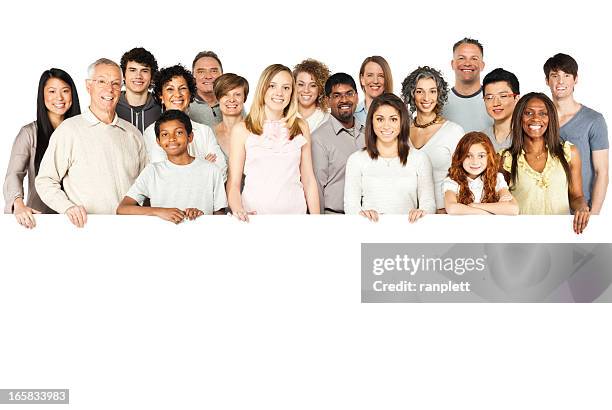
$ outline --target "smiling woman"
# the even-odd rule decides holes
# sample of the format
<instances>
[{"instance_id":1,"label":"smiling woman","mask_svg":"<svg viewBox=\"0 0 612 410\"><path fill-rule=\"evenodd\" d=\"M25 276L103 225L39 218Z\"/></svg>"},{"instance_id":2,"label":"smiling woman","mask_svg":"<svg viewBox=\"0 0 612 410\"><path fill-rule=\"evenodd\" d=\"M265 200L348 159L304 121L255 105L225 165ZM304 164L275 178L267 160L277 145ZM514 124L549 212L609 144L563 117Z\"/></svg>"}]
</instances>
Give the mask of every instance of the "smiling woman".
<instances>
[{"instance_id":1,"label":"smiling woman","mask_svg":"<svg viewBox=\"0 0 612 410\"><path fill-rule=\"evenodd\" d=\"M196 83L190 71L180 65L176 65L159 70L155 80L154 95L161 105L164 111L172 109L184 112L188 110L189 104L193 101L196 90ZM192 121L192 125L194 137L188 146L188 151L191 156L204 159L215 164L222 173L225 181L227 170L227 163L224 155L216 140L215 136L211 128L206 125ZM148 154L150 163L160 162L167 159L167 153L158 145L153 123L144 131L144 139Z\"/></svg>"},{"instance_id":2,"label":"smiling woman","mask_svg":"<svg viewBox=\"0 0 612 410\"><path fill-rule=\"evenodd\" d=\"M39 170L41 160L48 146L50 137L52 133L64 119L80 114L79 100L74 82L70 75L61 69L53 68L43 72L39 81L37 107L37 120L24 126L16 137L12 150L3 189L5 204L5 213L13 213L20 225L32 229L36 224L33 214L38 213L56 213L42 202L36 190L34 182ZM24 204L23 179L28 175L28 197Z\"/></svg>"},{"instance_id":3,"label":"smiling woman","mask_svg":"<svg viewBox=\"0 0 612 410\"><path fill-rule=\"evenodd\" d=\"M300 115L308 124L311 133L315 131L321 124L329 118L329 114L327 110L327 103L324 92L325 83L330 75L330 71L326 65L314 59L307 59L295 66L293 73L297 88L298 100L298 110Z\"/></svg>"},{"instance_id":4,"label":"smiling woman","mask_svg":"<svg viewBox=\"0 0 612 410\"><path fill-rule=\"evenodd\" d=\"M226 158L229 158L231 132L235 125L243 121L243 114L244 104L247 98L249 90L249 86L248 82L244 77L231 73L226 73L217 78L214 83L214 93L216 98L219 102L220 109L223 115L222 121L216 125L214 129L217 140Z\"/></svg>"},{"instance_id":5,"label":"smiling woman","mask_svg":"<svg viewBox=\"0 0 612 410\"><path fill-rule=\"evenodd\" d=\"M557 112L553 102L543 93L529 93L522 97L517 103L512 119L512 134L513 138L511 147L502 152L502 167L508 173L509 185L519 204L521 214L548 215L574 213L574 229L576 233L581 233L587 225L590 212L582 191L581 162L577 148L569 142L561 142L559 134L559 124Z\"/></svg>"},{"instance_id":6,"label":"smiling woman","mask_svg":"<svg viewBox=\"0 0 612 410\"><path fill-rule=\"evenodd\" d=\"M376 55L365 58L361 65L359 72L359 81L362 89L365 95L363 101L356 107L355 116L362 124L365 124L368 110L373 99L384 93L393 93L393 84L392 73L389 65L385 58Z\"/></svg>"},{"instance_id":7,"label":"smiling woman","mask_svg":"<svg viewBox=\"0 0 612 410\"><path fill-rule=\"evenodd\" d=\"M385 93L373 100L367 120L365 135L366 145L365 149L352 154L347 161L346 170L344 198L344 209L347 214L359 214L377 222L379 214L405 214L409 216L409 221L413 222L428 213L435 213L434 189L430 162L425 154L410 147L408 142L410 129L408 111L400 98L390 93Z\"/></svg>"},{"instance_id":8,"label":"smiling woman","mask_svg":"<svg viewBox=\"0 0 612 410\"><path fill-rule=\"evenodd\" d=\"M234 215L241 220L248 221L248 214L305 214L307 210L312 214L320 213L317 183L313 172L310 134L307 124L298 117L298 107L296 87L290 69L282 64L273 64L265 69L259 79L251 109L244 123L237 124L232 131L230 153L230 168L227 188L229 205ZM240 192L243 172L245 176L244 191Z\"/></svg>"},{"instance_id":9,"label":"smiling woman","mask_svg":"<svg viewBox=\"0 0 612 410\"><path fill-rule=\"evenodd\" d=\"M451 121L446 120L441 114L448 97L448 85L439 70L426 66L418 67L402 81L402 97L412 113L416 113L410 128L410 144L412 148L423 151L428 157L432 165L435 190L436 206L440 213L444 213L444 196L442 190L442 183L448 172L452 157L458 142L464 133L462 127Z\"/></svg>"}]
</instances>

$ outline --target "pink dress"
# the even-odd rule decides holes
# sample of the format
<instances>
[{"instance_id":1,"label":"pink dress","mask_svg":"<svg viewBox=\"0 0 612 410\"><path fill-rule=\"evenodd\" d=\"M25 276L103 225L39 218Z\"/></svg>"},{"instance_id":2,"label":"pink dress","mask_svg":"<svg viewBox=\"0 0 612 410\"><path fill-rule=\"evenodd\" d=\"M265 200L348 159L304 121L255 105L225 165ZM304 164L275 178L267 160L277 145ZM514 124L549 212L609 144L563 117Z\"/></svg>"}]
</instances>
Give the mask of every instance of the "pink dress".
<instances>
[{"instance_id":1,"label":"pink dress","mask_svg":"<svg viewBox=\"0 0 612 410\"><path fill-rule=\"evenodd\" d=\"M247 138L245 144L246 155L244 168L245 180L242 196L243 205L246 211L254 211L258 214L305 214L307 209L304 191L300 176L301 149L307 140L300 134L289 140L287 128L276 121L265 121L263 135L250 134Z\"/></svg>"}]
</instances>

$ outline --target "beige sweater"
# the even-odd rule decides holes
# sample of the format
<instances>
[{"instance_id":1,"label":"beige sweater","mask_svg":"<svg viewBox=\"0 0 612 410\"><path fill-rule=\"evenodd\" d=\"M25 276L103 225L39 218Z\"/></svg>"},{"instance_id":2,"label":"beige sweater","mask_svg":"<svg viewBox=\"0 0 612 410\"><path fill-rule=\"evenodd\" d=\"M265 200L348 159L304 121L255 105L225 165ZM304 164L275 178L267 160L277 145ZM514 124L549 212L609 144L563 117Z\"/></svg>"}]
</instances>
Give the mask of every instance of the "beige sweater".
<instances>
[{"instance_id":1,"label":"beige sweater","mask_svg":"<svg viewBox=\"0 0 612 410\"><path fill-rule=\"evenodd\" d=\"M3 191L5 202L4 213L12 213L15 200L18 198L22 198L27 206L44 213L54 213L54 211L43 203L38 194L35 188L35 158L37 139L37 123L35 121L22 127L15 140L13 146L4 183ZM24 180L27 174L28 181L28 191L27 200L24 199Z\"/></svg>"},{"instance_id":2,"label":"beige sweater","mask_svg":"<svg viewBox=\"0 0 612 410\"><path fill-rule=\"evenodd\" d=\"M43 201L58 213L64 213L69 208L75 205L82 205L90 214L114 214L117 206L147 162L146 151L142 136L136 128L116 115L111 124L106 124L97 119L89 109L83 114L64 120L51 136L48 148L45 153L35 182L38 193Z\"/></svg>"}]
</instances>

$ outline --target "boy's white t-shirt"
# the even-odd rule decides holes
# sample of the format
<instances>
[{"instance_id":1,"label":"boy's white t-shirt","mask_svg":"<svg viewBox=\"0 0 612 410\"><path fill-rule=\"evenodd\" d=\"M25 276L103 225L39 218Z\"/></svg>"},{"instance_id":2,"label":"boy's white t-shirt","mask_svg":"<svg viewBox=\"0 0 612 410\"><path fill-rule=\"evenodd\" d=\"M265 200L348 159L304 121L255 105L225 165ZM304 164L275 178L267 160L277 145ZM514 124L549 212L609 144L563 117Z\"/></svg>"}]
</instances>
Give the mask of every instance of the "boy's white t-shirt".
<instances>
[{"instance_id":1,"label":"boy's white t-shirt","mask_svg":"<svg viewBox=\"0 0 612 410\"><path fill-rule=\"evenodd\" d=\"M195 158L193 162L187 165L177 165L168 160L147 165L138 177L126 195L132 198L142 205L145 198L150 198L151 207L176 208L183 210L187 208L196 208L207 214L211 214L215 211L227 207L227 201L222 174L218 167L203 159Z\"/></svg>"},{"instance_id":2,"label":"boy's white t-shirt","mask_svg":"<svg viewBox=\"0 0 612 410\"><path fill-rule=\"evenodd\" d=\"M484 186L481 175L477 179L472 179L468 177L468 187L474 196L474 203L480 203L484 188ZM450 191L455 192L453 193L458 194L459 190L459 185L453 180L449 177L446 177L443 183L443 192ZM508 189L508 186L502 174L498 172L495 189L496 193L505 188Z\"/></svg>"}]
</instances>

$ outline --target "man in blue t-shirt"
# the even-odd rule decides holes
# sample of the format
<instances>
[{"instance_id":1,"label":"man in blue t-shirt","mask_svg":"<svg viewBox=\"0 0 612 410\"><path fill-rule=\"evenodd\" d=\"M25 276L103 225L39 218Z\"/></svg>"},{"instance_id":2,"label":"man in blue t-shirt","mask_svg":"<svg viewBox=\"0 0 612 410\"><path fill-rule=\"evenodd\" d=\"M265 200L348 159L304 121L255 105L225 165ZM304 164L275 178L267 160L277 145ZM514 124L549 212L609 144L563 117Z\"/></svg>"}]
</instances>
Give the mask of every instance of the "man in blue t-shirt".
<instances>
[{"instance_id":1,"label":"man in blue t-shirt","mask_svg":"<svg viewBox=\"0 0 612 410\"><path fill-rule=\"evenodd\" d=\"M577 102L573 95L575 86L578 80L578 65L574 58L566 54L559 53L547 60L543 67L547 84L551 91L553 101L558 112L561 138L574 144L579 149L582 167L582 185L585 198L591 209L591 214L599 214L604 201L608 185L608 155L609 143L606 122L601 113Z\"/></svg>"}]
</instances>

